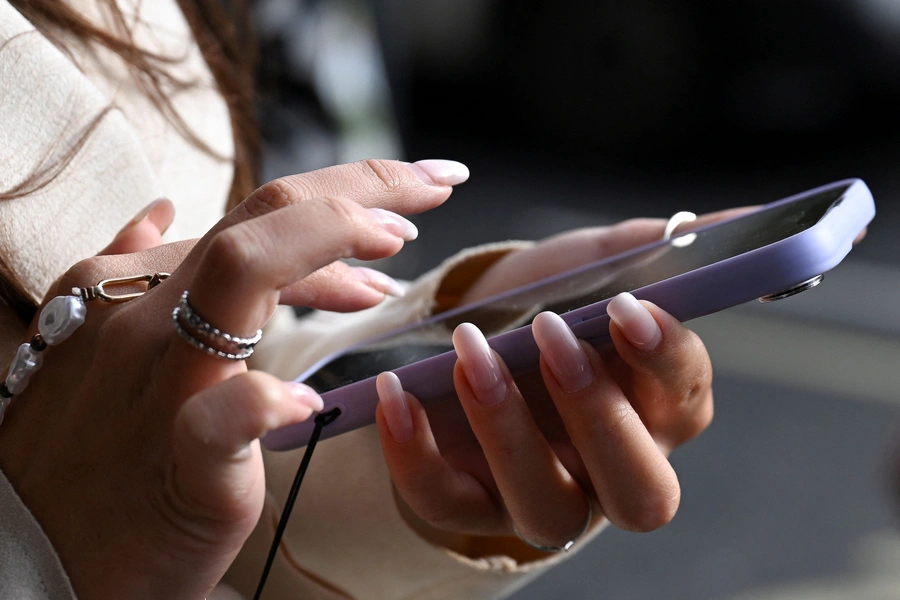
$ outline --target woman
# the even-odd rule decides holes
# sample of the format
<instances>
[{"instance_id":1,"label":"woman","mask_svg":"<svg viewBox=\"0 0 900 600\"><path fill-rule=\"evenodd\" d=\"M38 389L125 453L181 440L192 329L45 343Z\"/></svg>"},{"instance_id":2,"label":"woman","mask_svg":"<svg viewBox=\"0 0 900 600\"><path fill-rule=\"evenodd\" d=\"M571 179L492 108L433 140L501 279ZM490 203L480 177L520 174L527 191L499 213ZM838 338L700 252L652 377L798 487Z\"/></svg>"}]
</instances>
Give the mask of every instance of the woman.
<instances>
[{"instance_id":1,"label":"woman","mask_svg":"<svg viewBox=\"0 0 900 600\"><path fill-rule=\"evenodd\" d=\"M253 593L297 454L262 454L257 438L272 428L310 418L322 399L290 378L332 349L582 262L659 238L665 223L649 220L575 232L536 244L507 243L464 252L402 291L394 281L368 270L348 267L337 259L389 257L415 236L415 228L401 216L436 207L469 175L464 166L450 161L367 161L284 178L252 190L252 132L245 121L250 105L239 59L242 42L212 2L72 0L68 3L0 2L0 70L6 83L0 114L4 139L0 236L7 305L2 312L4 357L11 361L19 345L34 339L33 304L117 277L166 272L172 275L135 300L113 305L88 301L85 322L64 342L39 351L46 360L24 390L16 391L0 429L0 560L5 560L0 589L8 597L110 597L197 598L209 593L223 578L247 596ZM610 308L616 355L602 358L551 314L541 315L534 325L543 356L543 376L514 382L473 325L463 325L452 334L459 356L455 384L474 436L429 422L419 404L389 375L380 376L378 425L321 443L272 572L267 595L304 598L487 597L507 594L563 557L533 549L585 543L606 519L627 529L650 530L668 522L677 507L680 488L665 455L706 427L712 416L709 361L701 342L663 311L623 295ZM188 309L223 332L247 339L268 322L267 332L250 364L198 351L203 342L224 354L234 347L182 317ZM551 446L538 430L522 398L555 403L571 438ZM304 305L350 314L318 313L297 322L276 304ZM182 310L180 336L170 316L176 305ZM226 197L235 208L219 220Z\"/></svg>"}]
</instances>

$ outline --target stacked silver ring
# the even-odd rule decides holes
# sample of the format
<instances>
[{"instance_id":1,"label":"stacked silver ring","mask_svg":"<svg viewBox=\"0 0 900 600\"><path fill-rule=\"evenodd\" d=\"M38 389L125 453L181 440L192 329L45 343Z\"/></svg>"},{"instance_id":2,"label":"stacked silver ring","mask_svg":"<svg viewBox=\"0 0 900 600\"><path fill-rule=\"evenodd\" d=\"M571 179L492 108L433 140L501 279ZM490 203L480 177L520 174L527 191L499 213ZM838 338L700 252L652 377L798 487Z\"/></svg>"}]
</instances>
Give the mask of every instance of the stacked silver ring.
<instances>
[{"instance_id":1,"label":"stacked silver ring","mask_svg":"<svg viewBox=\"0 0 900 600\"><path fill-rule=\"evenodd\" d=\"M249 358L254 353L254 348L262 336L262 330L258 330L254 336L248 338L240 337L224 332L210 324L197 314L191 306L188 300L188 291L184 291L178 304L173 311L172 316L175 328L181 337L199 350L223 359L239 361Z\"/></svg>"}]
</instances>

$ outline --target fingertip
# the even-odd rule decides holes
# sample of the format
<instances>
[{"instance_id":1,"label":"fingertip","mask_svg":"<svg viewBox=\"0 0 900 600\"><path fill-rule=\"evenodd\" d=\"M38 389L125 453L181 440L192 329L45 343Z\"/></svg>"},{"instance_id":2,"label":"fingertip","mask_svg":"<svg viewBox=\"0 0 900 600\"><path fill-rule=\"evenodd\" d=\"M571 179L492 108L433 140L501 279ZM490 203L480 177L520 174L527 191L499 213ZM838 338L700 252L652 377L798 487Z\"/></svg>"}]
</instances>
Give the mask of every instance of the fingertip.
<instances>
[{"instance_id":1,"label":"fingertip","mask_svg":"<svg viewBox=\"0 0 900 600\"><path fill-rule=\"evenodd\" d=\"M628 513L620 515L613 522L620 528L629 531L644 533L654 531L670 523L677 513L680 504L681 494L680 486L674 473L670 466L671 480L663 483L655 493L646 494L641 498L636 500L628 509Z\"/></svg>"},{"instance_id":2,"label":"fingertip","mask_svg":"<svg viewBox=\"0 0 900 600\"><path fill-rule=\"evenodd\" d=\"M324 400L314 389L307 385L299 382L287 382L286 385L293 398L301 405L307 407L313 412L321 412L324 408Z\"/></svg>"},{"instance_id":3,"label":"fingertip","mask_svg":"<svg viewBox=\"0 0 900 600\"><path fill-rule=\"evenodd\" d=\"M506 399L510 392L510 387L506 380L505 369L501 364L498 356L492 349L480 329L471 323L462 323L456 327L452 335L452 341L465 377L475 397L482 405L489 406L498 405Z\"/></svg>"},{"instance_id":4,"label":"fingertip","mask_svg":"<svg viewBox=\"0 0 900 600\"><path fill-rule=\"evenodd\" d=\"M408 164L409 169L421 180L427 184L431 185L446 186L454 186L463 183L469 179L470 172L467 166L457 161L438 159L421 160Z\"/></svg>"},{"instance_id":5,"label":"fingertip","mask_svg":"<svg viewBox=\"0 0 900 600\"><path fill-rule=\"evenodd\" d=\"M124 254L138 252L157 246L162 242L162 236L174 220L175 208L173 203L166 198L160 198L149 204L136 215L116 235L112 242L98 254L103 255Z\"/></svg>"},{"instance_id":6,"label":"fingertip","mask_svg":"<svg viewBox=\"0 0 900 600\"><path fill-rule=\"evenodd\" d=\"M611 319L621 331L626 339L637 349L643 351L653 351L658 347L663 338L663 333L660 325L647 307L628 292L622 292L610 301L607 307L607 313Z\"/></svg>"},{"instance_id":7,"label":"fingertip","mask_svg":"<svg viewBox=\"0 0 900 600\"><path fill-rule=\"evenodd\" d=\"M567 393L575 393L587 388L594 380L596 374L591 359L584 347L561 317L552 312L544 311L535 317L532 324L533 335L542 355L562 390Z\"/></svg>"},{"instance_id":8,"label":"fingertip","mask_svg":"<svg viewBox=\"0 0 900 600\"><path fill-rule=\"evenodd\" d=\"M376 388L379 398L379 404L390 434L395 442L402 443L410 441L415 436L415 430L411 408L406 394L398 377L393 372L383 372L376 377Z\"/></svg>"},{"instance_id":9,"label":"fingertip","mask_svg":"<svg viewBox=\"0 0 900 600\"><path fill-rule=\"evenodd\" d=\"M146 216L147 220L155 226L160 235L164 235L174 220L176 210L174 204L170 199L163 197L154 202L151 206L149 211Z\"/></svg>"},{"instance_id":10,"label":"fingertip","mask_svg":"<svg viewBox=\"0 0 900 600\"><path fill-rule=\"evenodd\" d=\"M371 268L363 267L357 267L355 270L365 285L385 295L395 297L403 297L406 292L405 288L397 281L386 274Z\"/></svg>"},{"instance_id":11,"label":"fingertip","mask_svg":"<svg viewBox=\"0 0 900 600\"><path fill-rule=\"evenodd\" d=\"M238 456L255 440L275 429L307 420L313 413L322 410L324 404L322 398L309 386L296 382L284 382L268 374L257 371L248 371L205 389L190 398L180 407L176 421L184 442L195 448L199 446L215 450L215 456Z\"/></svg>"}]
</instances>

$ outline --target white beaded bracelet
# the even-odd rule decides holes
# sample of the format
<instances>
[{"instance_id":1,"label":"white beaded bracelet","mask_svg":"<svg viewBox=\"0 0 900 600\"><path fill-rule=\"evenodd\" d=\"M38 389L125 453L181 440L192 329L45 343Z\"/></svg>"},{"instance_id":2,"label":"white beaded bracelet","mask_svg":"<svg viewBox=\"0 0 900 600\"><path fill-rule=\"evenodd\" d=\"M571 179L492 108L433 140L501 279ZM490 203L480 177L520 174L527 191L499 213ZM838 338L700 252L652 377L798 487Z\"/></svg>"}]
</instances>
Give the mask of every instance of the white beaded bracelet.
<instances>
[{"instance_id":1,"label":"white beaded bracelet","mask_svg":"<svg viewBox=\"0 0 900 600\"><path fill-rule=\"evenodd\" d=\"M20 345L11 364L5 381L0 386L0 425L13 396L22 393L27 387L31 378L43 365L43 351L49 346L56 345L66 340L84 323L87 311L86 301L97 299L107 302L122 302L141 296L144 292L114 295L107 293L105 288L112 286L133 284L144 281L148 282L148 290L170 275L164 273L109 279L87 288L72 288L72 295L58 296L49 301L40 314L38 322L39 333L35 334L30 341Z\"/></svg>"}]
</instances>

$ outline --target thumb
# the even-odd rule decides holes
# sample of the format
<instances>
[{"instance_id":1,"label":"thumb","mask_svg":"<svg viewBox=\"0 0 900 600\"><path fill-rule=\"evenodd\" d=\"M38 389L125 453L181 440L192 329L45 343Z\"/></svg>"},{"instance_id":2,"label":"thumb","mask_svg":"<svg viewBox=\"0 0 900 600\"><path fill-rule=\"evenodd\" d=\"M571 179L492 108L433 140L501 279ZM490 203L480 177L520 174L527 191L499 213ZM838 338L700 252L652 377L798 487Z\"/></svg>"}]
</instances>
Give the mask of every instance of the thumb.
<instances>
[{"instance_id":1,"label":"thumb","mask_svg":"<svg viewBox=\"0 0 900 600\"><path fill-rule=\"evenodd\" d=\"M173 444L177 483L182 500L201 510L212 511L219 522L248 523L251 530L259 516L264 496L264 482L257 440L268 431L308 419L314 412L322 409L322 400L309 386L291 382L283 382L268 374L251 370L237 375L205 389L188 399L178 410L174 425Z\"/></svg>"},{"instance_id":2,"label":"thumb","mask_svg":"<svg viewBox=\"0 0 900 600\"><path fill-rule=\"evenodd\" d=\"M175 208L172 202L166 198L160 198L150 204L142 210L124 227L117 234L111 243L98 253L101 255L109 255L135 253L160 245L162 241L162 236L172 223L175 213Z\"/></svg>"}]
</instances>

